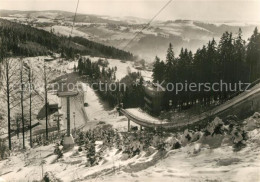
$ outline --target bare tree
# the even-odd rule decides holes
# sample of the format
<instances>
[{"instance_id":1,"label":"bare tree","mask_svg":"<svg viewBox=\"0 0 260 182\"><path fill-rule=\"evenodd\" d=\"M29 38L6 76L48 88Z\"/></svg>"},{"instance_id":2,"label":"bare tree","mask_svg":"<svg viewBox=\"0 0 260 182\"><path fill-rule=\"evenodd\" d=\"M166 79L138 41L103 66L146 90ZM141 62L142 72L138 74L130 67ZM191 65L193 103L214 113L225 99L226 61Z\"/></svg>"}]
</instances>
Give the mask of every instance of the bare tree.
<instances>
[{"instance_id":1,"label":"bare tree","mask_svg":"<svg viewBox=\"0 0 260 182\"><path fill-rule=\"evenodd\" d=\"M28 74L30 87L29 89L30 99L30 110L29 112L30 116L29 120L30 118L30 127L29 125L30 129L30 145L32 148L32 77L31 79L32 75L32 71L30 67L29 68L29 76Z\"/></svg>"},{"instance_id":2,"label":"bare tree","mask_svg":"<svg viewBox=\"0 0 260 182\"><path fill-rule=\"evenodd\" d=\"M48 141L48 104L49 106L48 99L48 89L50 85L51 80L54 78L53 75L52 73L51 75L50 67L48 70L46 64L46 60L44 60L43 74L44 84L44 89L45 97L44 95L45 105L45 117L46 121L45 119L46 125L46 141Z\"/></svg>"},{"instance_id":3,"label":"bare tree","mask_svg":"<svg viewBox=\"0 0 260 182\"><path fill-rule=\"evenodd\" d=\"M43 99L41 100L44 100L45 114L46 134L45 132L46 137L46 141L48 141L48 134L49 130L48 126L49 121L48 114L48 104L49 106L48 99L48 89L53 79L55 78L51 72L50 68L47 68L46 62L47 61L43 60L43 69L40 69L39 72L38 76L42 77L37 79L39 79L43 80L44 84L44 96L42 97L37 90L37 89L32 90Z\"/></svg>"},{"instance_id":4,"label":"bare tree","mask_svg":"<svg viewBox=\"0 0 260 182\"><path fill-rule=\"evenodd\" d=\"M20 63L21 63L20 66L20 83L21 91L20 89L21 97L21 107L22 121L22 125L23 141L23 149L25 149L25 129L24 114L24 109L23 100L24 102L23 98L24 100L23 96L24 90L23 75L23 61L21 58Z\"/></svg>"},{"instance_id":5,"label":"bare tree","mask_svg":"<svg viewBox=\"0 0 260 182\"><path fill-rule=\"evenodd\" d=\"M32 148L32 99L33 83L32 85L33 79L33 71L31 63L31 61L29 65L26 64L24 65L28 72L28 77L29 89L28 87L29 95L29 122L30 138L30 145Z\"/></svg>"},{"instance_id":6,"label":"bare tree","mask_svg":"<svg viewBox=\"0 0 260 182\"><path fill-rule=\"evenodd\" d=\"M2 78L1 85L3 96L3 100L6 101L7 107L7 114L8 130L8 134L9 150L13 149L12 148L11 137L11 107L12 105L15 101L16 100L14 96L16 90L15 89L15 84L17 77L16 78L17 68L18 65L16 61L10 58L5 58L3 59L1 75Z\"/></svg>"},{"instance_id":7,"label":"bare tree","mask_svg":"<svg viewBox=\"0 0 260 182\"><path fill-rule=\"evenodd\" d=\"M48 92L47 88L48 90L47 86L48 82L47 84L47 80L46 65L44 60L44 82L45 98L45 108L46 124L46 141L48 141Z\"/></svg>"}]
</instances>

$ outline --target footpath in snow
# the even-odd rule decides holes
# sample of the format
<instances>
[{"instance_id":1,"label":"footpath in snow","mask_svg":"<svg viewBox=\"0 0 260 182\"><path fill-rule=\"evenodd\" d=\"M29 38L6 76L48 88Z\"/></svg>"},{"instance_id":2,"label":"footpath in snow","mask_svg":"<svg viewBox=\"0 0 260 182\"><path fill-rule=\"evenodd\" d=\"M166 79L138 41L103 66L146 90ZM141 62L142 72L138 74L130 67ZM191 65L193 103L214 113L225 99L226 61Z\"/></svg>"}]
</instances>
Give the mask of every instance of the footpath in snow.
<instances>
[{"instance_id":1,"label":"footpath in snow","mask_svg":"<svg viewBox=\"0 0 260 182\"><path fill-rule=\"evenodd\" d=\"M108 111L105 107L105 103L102 103L102 101L100 101L100 99L97 94L87 83L83 83L81 82L84 93L84 102L86 102L88 106L84 107L84 109L90 121L95 120L99 120L103 118L107 118L108 116Z\"/></svg>"}]
</instances>

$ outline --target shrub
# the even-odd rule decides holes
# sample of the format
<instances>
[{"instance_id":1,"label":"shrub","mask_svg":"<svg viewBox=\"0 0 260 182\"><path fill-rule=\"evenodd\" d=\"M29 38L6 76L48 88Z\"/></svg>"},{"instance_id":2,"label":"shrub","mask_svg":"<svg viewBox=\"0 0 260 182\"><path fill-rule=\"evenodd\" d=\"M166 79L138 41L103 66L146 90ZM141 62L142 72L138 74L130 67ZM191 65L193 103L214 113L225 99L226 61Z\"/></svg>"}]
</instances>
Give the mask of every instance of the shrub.
<instances>
[{"instance_id":1,"label":"shrub","mask_svg":"<svg viewBox=\"0 0 260 182\"><path fill-rule=\"evenodd\" d=\"M59 157L57 159L61 158L63 155L63 153L59 146L59 144L58 144L55 146L54 153L55 154Z\"/></svg>"},{"instance_id":2,"label":"shrub","mask_svg":"<svg viewBox=\"0 0 260 182\"><path fill-rule=\"evenodd\" d=\"M0 160L6 159L9 155L9 150L7 145L6 144L6 140L5 139L1 139L0 137Z\"/></svg>"}]
</instances>

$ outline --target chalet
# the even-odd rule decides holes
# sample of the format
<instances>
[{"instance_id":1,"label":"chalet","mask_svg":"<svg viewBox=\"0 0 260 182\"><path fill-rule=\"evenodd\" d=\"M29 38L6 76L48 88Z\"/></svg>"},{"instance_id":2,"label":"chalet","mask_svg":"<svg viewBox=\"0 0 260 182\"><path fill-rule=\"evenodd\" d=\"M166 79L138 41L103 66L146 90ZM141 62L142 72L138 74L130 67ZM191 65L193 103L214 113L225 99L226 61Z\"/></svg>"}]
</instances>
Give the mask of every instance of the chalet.
<instances>
[{"instance_id":1,"label":"chalet","mask_svg":"<svg viewBox=\"0 0 260 182\"><path fill-rule=\"evenodd\" d=\"M155 115L159 115L162 109L162 104L163 98L165 91L165 89L159 85L155 83L149 83L144 86L145 94L144 98L145 104L144 109L150 113L150 114Z\"/></svg>"},{"instance_id":2,"label":"chalet","mask_svg":"<svg viewBox=\"0 0 260 182\"><path fill-rule=\"evenodd\" d=\"M143 66L141 65L136 65L134 68L138 70L143 70Z\"/></svg>"},{"instance_id":3,"label":"chalet","mask_svg":"<svg viewBox=\"0 0 260 182\"><path fill-rule=\"evenodd\" d=\"M48 105L50 110L54 109L52 110L57 110L61 108L61 100L57 95L53 94L48 94Z\"/></svg>"}]
</instances>

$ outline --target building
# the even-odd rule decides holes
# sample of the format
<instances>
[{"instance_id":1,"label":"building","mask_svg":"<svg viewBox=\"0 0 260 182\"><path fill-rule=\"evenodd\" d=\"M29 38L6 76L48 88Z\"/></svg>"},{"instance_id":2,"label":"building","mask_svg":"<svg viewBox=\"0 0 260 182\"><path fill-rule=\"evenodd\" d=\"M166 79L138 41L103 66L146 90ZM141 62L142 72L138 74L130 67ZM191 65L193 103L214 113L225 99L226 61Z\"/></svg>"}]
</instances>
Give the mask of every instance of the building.
<instances>
[{"instance_id":1,"label":"building","mask_svg":"<svg viewBox=\"0 0 260 182\"><path fill-rule=\"evenodd\" d=\"M57 112L60 108L61 110L61 98L59 98L56 94L52 94L48 93L48 108L49 108L51 112Z\"/></svg>"},{"instance_id":2,"label":"building","mask_svg":"<svg viewBox=\"0 0 260 182\"><path fill-rule=\"evenodd\" d=\"M145 104L144 109L150 113L150 114L155 115L159 115L162 109L163 97L164 97L165 89L159 85L155 83L149 83L144 86L145 94L144 98Z\"/></svg>"},{"instance_id":3,"label":"building","mask_svg":"<svg viewBox=\"0 0 260 182\"><path fill-rule=\"evenodd\" d=\"M48 116L49 116L57 112L58 112L59 108L60 110L62 106L61 105L61 98L59 98L56 94L52 93L48 93ZM43 120L45 118L46 112L46 108L44 104L38 113L37 118L39 120Z\"/></svg>"}]
</instances>

